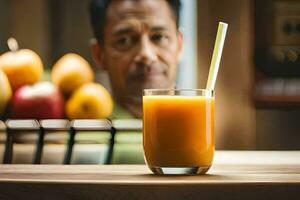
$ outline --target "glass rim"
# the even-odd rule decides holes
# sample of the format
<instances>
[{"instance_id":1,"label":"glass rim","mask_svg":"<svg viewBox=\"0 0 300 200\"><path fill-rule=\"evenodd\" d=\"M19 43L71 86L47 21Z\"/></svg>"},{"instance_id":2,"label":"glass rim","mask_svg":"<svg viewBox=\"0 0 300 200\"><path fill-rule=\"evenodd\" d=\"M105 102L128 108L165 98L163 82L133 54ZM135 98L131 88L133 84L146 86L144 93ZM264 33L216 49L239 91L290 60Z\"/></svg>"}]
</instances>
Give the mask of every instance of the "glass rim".
<instances>
[{"instance_id":1,"label":"glass rim","mask_svg":"<svg viewBox=\"0 0 300 200\"><path fill-rule=\"evenodd\" d=\"M144 92L157 92L172 91L191 91L206 92L213 92L216 90L206 89L197 89L181 88L183 89L179 88L168 88L164 89L143 89Z\"/></svg>"},{"instance_id":2,"label":"glass rim","mask_svg":"<svg viewBox=\"0 0 300 200\"><path fill-rule=\"evenodd\" d=\"M206 89L193 89L181 88L183 89L177 88L167 88L163 89L144 89L143 92L143 96L152 96L157 95L161 96L165 95L169 95L170 91L172 93L171 96L209 96L214 97L215 93L215 91L214 90Z\"/></svg>"}]
</instances>

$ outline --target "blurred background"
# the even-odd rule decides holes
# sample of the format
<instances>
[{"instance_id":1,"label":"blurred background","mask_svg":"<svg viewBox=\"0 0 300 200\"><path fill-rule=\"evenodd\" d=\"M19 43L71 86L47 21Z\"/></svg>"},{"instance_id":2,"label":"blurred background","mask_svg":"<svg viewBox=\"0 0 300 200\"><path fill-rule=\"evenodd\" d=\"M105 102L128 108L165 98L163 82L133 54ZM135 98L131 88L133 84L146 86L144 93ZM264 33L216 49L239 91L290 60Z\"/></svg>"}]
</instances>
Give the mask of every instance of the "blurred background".
<instances>
[{"instance_id":1,"label":"blurred background","mask_svg":"<svg viewBox=\"0 0 300 200\"><path fill-rule=\"evenodd\" d=\"M179 67L178 86L200 88L205 87L218 21L229 23L216 89L216 149L290 149L300 149L300 0L294 0L228 0L224 1L212 0L183 0L183 4L181 20L181 29L184 34L184 55ZM50 70L54 63L63 55L70 52L78 53L94 65L90 52L89 41L92 36L88 12L88 0L0 0L0 54L8 51L6 40L12 36L18 40L20 47L32 49L40 55L46 68ZM108 80L106 74L94 67L99 82L109 88Z\"/></svg>"}]
</instances>

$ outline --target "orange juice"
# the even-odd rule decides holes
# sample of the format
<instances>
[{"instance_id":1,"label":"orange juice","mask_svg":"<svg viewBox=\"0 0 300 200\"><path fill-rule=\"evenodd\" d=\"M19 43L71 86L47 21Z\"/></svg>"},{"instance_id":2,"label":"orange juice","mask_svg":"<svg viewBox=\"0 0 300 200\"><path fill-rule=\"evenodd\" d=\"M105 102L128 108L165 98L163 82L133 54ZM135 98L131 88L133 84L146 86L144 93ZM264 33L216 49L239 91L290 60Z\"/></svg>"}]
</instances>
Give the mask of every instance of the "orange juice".
<instances>
[{"instance_id":1,"label":"orange juice","mask_svg":"<svg viewBox=\"0 0 300 200\"><path fill-rule=\"evenodd\" d=\"M143 142L145 158L149 167L194 167L209 168L212 163L215 145L214 134L214 109L215 101L213 95L211 97L201 96L189 96L155 95L143 96Z\"/></svg>"}]
</instances>

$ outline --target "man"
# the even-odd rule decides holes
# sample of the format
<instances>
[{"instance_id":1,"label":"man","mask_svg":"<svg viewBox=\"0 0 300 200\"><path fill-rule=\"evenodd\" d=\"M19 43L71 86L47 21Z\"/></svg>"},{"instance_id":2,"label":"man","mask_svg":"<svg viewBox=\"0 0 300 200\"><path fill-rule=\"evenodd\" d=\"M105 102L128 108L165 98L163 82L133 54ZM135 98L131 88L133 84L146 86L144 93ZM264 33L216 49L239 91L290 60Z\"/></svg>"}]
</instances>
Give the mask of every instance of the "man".
<instances>
[{"instance_id":1,"label":"man","mask_svg":"<svg viewBox=\"0 0 300 200\"><path fill-rule=\"evenodd\" d=\"M178 24L180 4L179 0L92 0L90 6L90 10L92 26L98 43L92 44L92 51L93 57L97 65L108 72L115 102L123 108L129 111L135 117L141 118L142 113L142 99L143 89L150 88L175 88L175 83L177 66L180 56L182 48L182 35L178 30ZM115 118L119 116L111 116Z\"/></svg>"},{"instance_id":2,"label":"man","mask_svg":"<svg viewBox=\"0 0 300 200\"><path fill-rule=\"evenodd\" d=\"M180 56L182 48L182 35L178 30L178 24L180 4L179 0L92 0L90 6L91 22L97 42L92 45L92 51L93 57L97 65L108 72L113 93L115 104L114 112L111 118L130 118L135 117L140 118L142 115L142 99L143 89L150 88L174 88L176 76L177 66ZM116 136L117 143L114 148L113 163L143 163L142 137L141 133L119 132Z\"/></svg>"}]
</instances>

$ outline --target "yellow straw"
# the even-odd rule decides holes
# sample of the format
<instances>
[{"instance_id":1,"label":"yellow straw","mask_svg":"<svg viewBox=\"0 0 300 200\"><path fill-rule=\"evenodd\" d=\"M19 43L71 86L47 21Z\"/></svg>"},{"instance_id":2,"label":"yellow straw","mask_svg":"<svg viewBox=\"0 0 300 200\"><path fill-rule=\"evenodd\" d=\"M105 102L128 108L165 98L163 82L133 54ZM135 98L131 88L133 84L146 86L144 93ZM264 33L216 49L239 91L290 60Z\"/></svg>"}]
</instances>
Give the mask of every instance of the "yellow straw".
<instances>
[{"instance_id":1,"label":"yellow straw","mask_svg":"<svg viewBox=\"0 0 300 200\"><path fill-rule=\"evenodd\" d=\"M210 67L208 79L206 89L208 89L213 90L215 86L217 76L223 48L226 34L228 24L221 22L219 22L217 34L215 44L212 58Z\"/></svg>"}]
</instances>

